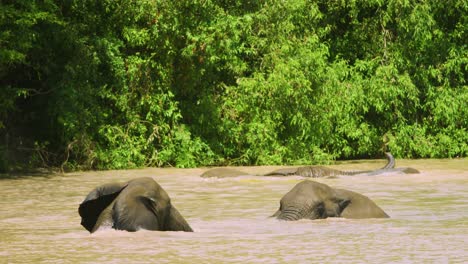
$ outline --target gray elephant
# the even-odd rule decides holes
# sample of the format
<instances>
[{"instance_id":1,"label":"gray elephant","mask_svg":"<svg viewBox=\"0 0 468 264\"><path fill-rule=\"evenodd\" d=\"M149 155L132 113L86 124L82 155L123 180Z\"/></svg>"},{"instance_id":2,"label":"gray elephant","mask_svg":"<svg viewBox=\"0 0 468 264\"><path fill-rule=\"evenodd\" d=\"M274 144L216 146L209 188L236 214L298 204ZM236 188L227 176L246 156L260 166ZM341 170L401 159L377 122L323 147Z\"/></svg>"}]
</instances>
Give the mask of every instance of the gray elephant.
<instances>
[{"instance_id":1,"label":"gray elephant","mask_svg":"<svg viewBox=\"0 0 468 264\"><path fill-rule=\"evenodd\" d=\"M385 155L387 159L387 164L380 169L372 170L344 171L321 166L307 166L279 169L263 175L254 175L257 176L293 176L293 175L305 177L333 177L341 175L362 175L373 176L388 173L401 173L405 174L420 173L417 169L407 167L395 168L395 159L391 153L387 152ZM220 178L229 177L234 177L248 175L247 173L237 170L228 168L215 168L207 171L202 174L201 177L216 177Z\"/></svg>"},{"instance_id":2,"label":"gray elephant","mask_svg":"<svg viewBox=\"0 0 468 264\"><path fill-rule=\"evenodd\" d=\"M79 207L78 212L82 219L81 224L84 227L92 234L102 226L108 226L118 230L135 231L140 229L166 231L180 231L193 232L193 230L179 212L171 203L169 196L159 184L151 178L147 177L133 179L125 183L115 183L105 184L96 188L89 193Z\"/></svg>"},{"instance_id":3,"label":"gray elephant","mask_svg":"<svg viewBox=\"0 0 468 264\"><path fill-rule=\"evenodd\" d=\"M360 218L387 218L389 217L383 210L367 197L361 194L347 190L341 189L334 189L327 185L313 181L305 180L298 184L285 195L281 198L279 210L271 216L281 220L317 219L322 219L330 217L338 217L359 219Z\"/></svg>"},{"instance_id":4,"label":"gray elephant","mask_svg":"<svg viewBox=\"0 0 468 264\"><path fill-rule=\"evenodd\" d=\"M250 174L234 169L228 168L214 168L204 172L200 177L207 178L215 177L220 178L235 177L239 176L248 175Z\"/></svg>"},{"instance_id":5,"label":"gray elephant","mask_svg":"<svg viewBox=\"0 0 468 264\"><path fill-rule=\"evenodd\" d=\"M406 174L419 173L419 171L413 168L405 167L399 168L395 168L395 160L392 154L386 151L385 155L388 161L386 165L379 169L373 170L344 171L325 167L323 166L306 166L291 168L283 169L279 169L266 174L264 176L283 176L296 175L306 177L311 177L315 178L322 177L334 177L340 175L346 175L350 176L355 175L362 175L373 176L388 173L402 173Z\"/></svg>"}]
</instances>

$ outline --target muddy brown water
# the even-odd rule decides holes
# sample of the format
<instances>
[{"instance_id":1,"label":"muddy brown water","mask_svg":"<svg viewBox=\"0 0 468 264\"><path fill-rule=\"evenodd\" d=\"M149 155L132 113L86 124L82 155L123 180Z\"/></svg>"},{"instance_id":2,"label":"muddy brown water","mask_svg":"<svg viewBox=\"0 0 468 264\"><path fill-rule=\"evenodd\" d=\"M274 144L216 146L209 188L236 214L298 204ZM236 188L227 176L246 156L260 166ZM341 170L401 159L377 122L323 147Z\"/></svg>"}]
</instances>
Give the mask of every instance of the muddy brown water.
<instances>
[{"instance_id":1,"label":"muddy brown water","mask_svg":"<svg viewBox=\"0 0 468 264\"><path fill-rule=\"evenodd\" d=\"M278 207L280 198L303 178L297 177L286 177L280 178L247 176L219 179L203 179L198 176L207 169L149 169L74 173L41 177L27 176L0 180L0 263L356 263L468 263L468 159L447 160L397 160L397 167L410 166L418 169L423 173L417 175L347 176L331 179L317 179L322 183L359 192L370 197L390 215L391 219L375 219L355 220L332 218L323 220L287 222L269 218ZM98 185L114 181L123 181L144 176L152 177L168 192L174 205L194 229L195 233L140 231L132 233L107 229L90 234L81 226L77 208L88 192ZM342 169L367 169L380 167L384 162L379 160L340 163L331 167ZM241 167L245 171L251 173L264 173L280 167Z\"/></svg>"}]
</instances>

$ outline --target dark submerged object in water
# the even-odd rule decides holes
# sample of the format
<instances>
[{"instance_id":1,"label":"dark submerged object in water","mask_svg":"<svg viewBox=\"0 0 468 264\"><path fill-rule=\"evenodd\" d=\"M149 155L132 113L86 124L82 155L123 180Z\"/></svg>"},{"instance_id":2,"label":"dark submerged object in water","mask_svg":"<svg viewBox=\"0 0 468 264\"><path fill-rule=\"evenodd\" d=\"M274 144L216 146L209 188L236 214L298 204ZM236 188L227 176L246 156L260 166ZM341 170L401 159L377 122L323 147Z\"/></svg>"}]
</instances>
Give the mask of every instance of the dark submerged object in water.
<instances>
[{"instance_id":1,"label":"dark submerged object in water","mask_svg":"<svg viewBox=\"0 0 468 264\"><path fill-rule=\"evenodd\" d=\"M289 168L279 169L273 171L263 175L250 175L251 176L297 176L317 178L322 177L334 177L342 175L348 176L357 175L361 175L374 176L388 173L392 173L415 174L420 172L416 169L408 167L395 168L395 159L390 152L386 152L385 155L387 159L387 164L381 168L373 170L344 171L330 168L323 166L305 166ZM200 177L206 178L215 177L220 178L244 176L248 176L250 174L231 168L216 168L205 171Z\"/></svg>"},{"instance_id":2,"label":"dark submerged object in water","mask_svg":"<svg viewBox=\"0 0 468 264\"><path fill-rule=\"evenodd\" d=\"M206 178L215 177L219 178L234 177L245 175L249 175L249 174L235 169L227 168L214 168L204 172L201 176L201 177Z\"/></svg>"},{"instance_id":3,"label":"dark submerged object in water","mask_svg":"<svg viewBox=\"0 0 468 264\"><path fill-rule=\"evenodd\" d=\"M393 156L390 152L386 152L385 155L388 161L386 165L380 169L372 170L345 171L330 168L322 166L305 166L292 168L280 169L271 172L264 175L265 176L290 176L294 175L306 177L311 177L315 178L324 177L332 177L342 175L346 175L350 176L355 175L366 175L371 176L383 174L388 173L401 173L408 174L419 173L419 171L413 168L407 167L395 168L395 160Z\"/></svg>"}]
</instances>

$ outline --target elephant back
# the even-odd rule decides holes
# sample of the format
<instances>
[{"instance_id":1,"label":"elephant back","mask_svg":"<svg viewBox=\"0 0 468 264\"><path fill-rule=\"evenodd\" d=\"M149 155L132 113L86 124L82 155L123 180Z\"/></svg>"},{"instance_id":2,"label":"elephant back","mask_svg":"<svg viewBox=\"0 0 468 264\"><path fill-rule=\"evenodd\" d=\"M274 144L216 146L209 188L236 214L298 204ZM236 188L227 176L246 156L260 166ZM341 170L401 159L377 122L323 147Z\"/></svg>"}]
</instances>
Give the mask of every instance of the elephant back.
<instances>
[{"instance_id":1,"label":"elephant back","mask_svg":"<svg viewBox=\"0 0 468 264\"><path fill-rule=\"evenodd\" d=\"M202 174L201 175L200 177L205 178L210 178L214 177L219 178L236 177L244 175L249 175L246 173L235 169L227 168L214 168L206 171Z\"/></svg>"}]
</instances>

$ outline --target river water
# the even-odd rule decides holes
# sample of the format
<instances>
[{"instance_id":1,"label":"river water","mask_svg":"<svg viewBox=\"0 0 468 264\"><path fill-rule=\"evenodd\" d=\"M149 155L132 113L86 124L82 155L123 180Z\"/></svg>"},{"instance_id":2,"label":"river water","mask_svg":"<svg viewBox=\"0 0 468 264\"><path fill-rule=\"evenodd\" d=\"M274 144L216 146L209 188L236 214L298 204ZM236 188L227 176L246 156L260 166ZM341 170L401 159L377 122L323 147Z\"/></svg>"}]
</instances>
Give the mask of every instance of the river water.
<instances>
[{"instance_id":1,"label":"river water","mask_svg":"<svg viewBox=\"0 0 468 264\"><path fill-rule=\"evenodd\" d=\"M279 221L268 217L277 210L280 198L303 178L297 177L285 177L281 178L248 176L218 179L205 179L198 176L207 169L147 169L97 172L83 172L43 176L25 176L0 180L0 263L468 263L468 159L447 160L397 160L397 167L410 166L420 170L422 174L369 176L344 176L337 178L316 180L331 186L356 191L368 196L390 215L391 219L375 219L355 220L336 218L321 220L302 220L294 222ZM144 176L152 177L167 191L176 207L194 229L195 233L140 231L132 233L107 229L90 234L81 226L77 208L89 191L100 184L116 181L123 181ZM330 167L341 169L369 169L383 166L383 160L368 160L341 163ZM242 167L241 170L254 174L264 173L280 167Z\"/></svg>"}]
</instances>

